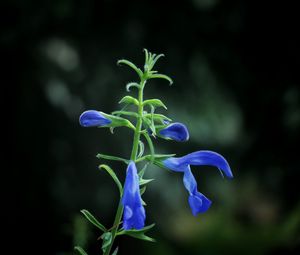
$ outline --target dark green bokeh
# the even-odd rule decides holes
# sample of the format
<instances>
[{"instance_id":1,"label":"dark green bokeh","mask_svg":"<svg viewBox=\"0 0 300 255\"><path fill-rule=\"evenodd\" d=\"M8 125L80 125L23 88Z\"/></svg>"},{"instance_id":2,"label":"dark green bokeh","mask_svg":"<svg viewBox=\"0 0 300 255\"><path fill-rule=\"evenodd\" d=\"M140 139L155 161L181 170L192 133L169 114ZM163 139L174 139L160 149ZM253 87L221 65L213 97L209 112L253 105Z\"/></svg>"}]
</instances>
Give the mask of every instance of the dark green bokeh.
<instances>
[{"instance_id":1,"label":"dark green bokeh","mask_svg":"<svg viewBox=\"0 0 300 255\"><path fill-rule=\"evenodd\" d=\"M11 254L17 254L18 250L31 250L31 254L74 254L73 245L82 245L93 254L100 254L100 242L96 240L99 233L82 218L79 212L82 208L89 209L108 226L112 224L117 202L117 190L112 180L96 168L101 162L94 157L99 152L130 157L132 134L129 130L117 129L114 135L103 129L84 129L79 126L78 118L83 110L96 108L107 113L117 109L119 99L126 94L125 83L137 79L136 75L125 67L116 67L116 60L125 57L139 65L143 64L143 48L167 55L157 64L157 69L173 78L174 84L171 88L167 82L155 80L147 85L145 92L147 98L158 97L168 106L168 115L175 120L186 123L190 131L190 142L181 144L159 140L155 141L159 152L184 154L201 149L215 150L225 156L230 163L236 178L231 181L222 179L216 169L206 167L193 169L199 184L199 190L212 199L213 205L207 213L196 218L191 214L180 174L166 172L154 167L146 173L157 180L148 186L145 198L147 205L147 223L157 223L152 235L159 241L153 244L127 238L119 239L120 255L125 254L295 254L299 251L299 229L300 221L298 152L297 148L300 128L299 43L296 39L297 27L295 7L283 2L272 4L250 1L195 0L167 3L148 1L28 1L6 1L2 13L1 45L11 56L6 65L14 70L11 77L16 112L13 116L16 133L11 142L19 161L13 169L15 189L10 203L16 206L16 221L12 228L15 245L10 246ZM125 165L115 163L111 166L124 178Z\"/></svg>"}]
</instances>

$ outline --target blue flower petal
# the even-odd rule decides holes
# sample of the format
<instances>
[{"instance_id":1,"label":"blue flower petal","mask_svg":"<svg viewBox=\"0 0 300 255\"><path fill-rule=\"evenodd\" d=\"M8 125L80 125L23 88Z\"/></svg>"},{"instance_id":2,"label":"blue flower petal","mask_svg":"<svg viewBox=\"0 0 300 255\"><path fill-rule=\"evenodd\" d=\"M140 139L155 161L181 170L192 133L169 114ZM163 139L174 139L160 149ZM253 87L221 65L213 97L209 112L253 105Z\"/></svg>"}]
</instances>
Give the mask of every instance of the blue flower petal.
<instances>
[{"instance_id":1,"label":"blue flower petal","mask_svg":"<svg viewBox=\"0 0 300 255\"><path fill-rule=\"evenodd\" d=\"M180 123L173 123L160 130L159 133L162 137L172 139L179 142L183 142L188 140L189 138L189 133L187 128L184 124Z\"/></svg>"},{"instance_id":2,"label":"blue flower petal","mask_svg":"<svg viewBox=\"0 0 300 255\"><path fill-rule=\"evenodd\" d=\"M201 193L197 191L197 183L189 167L184 172L183 182L185 187L188 191L190 195L188 201L193 214L195 217L198 213L202 213L208 210L212 202Z\"/></svg>"},{"instance_id":3,"label":"blue flower petal","mask_svg":"<svg viewBox=\"0 0 300 255\"><path fill-rule=\"evenodd\" d=\"M203 213L207 211L211 205L212 202L206 197L201 193L200 192L196 192L196 194L194 194L190 195L188 200L189 202L190 207L194 216L197 216L198 213Z\"/></svg>"},{"instance_id":4,"label":"blue flower petal","mask_svg":"<svg viewBox=\"0 0 300 255\"><path fill-rule=\"evenodd\" d=\"M123 226L125 230L133 229L139 229L144 228L146 215L145 214L145 210L142 204L139 185L139 179L136 168L135 164L132 160L128 166L124 187L124 191L122 199L122 203L124 207L123 220Z\"/></svg>"},{"instance_id":5,"label":"blue flower petal","mask_svg":"<svg viewBox=\"0 0 300 255\"><path fill-rule=\"evenodd\" d=\"M185 187L189 193L189 197L188 201L193 214L195 216L199 213L203 213L207 211L211 205L212 202L210 200L197 190L197 183L190 169L190 165L204 165L215 166L220 170L229 178L234 178L227 160L219 154L215 152L209 151L197 151L182 157L171 157L166 159L162 161L163 166L171 170L178 172L184 172L183 181Z\"/></svg>"},{"instance_id":6,"label":"blue flower petal","mask_svg":"<svg viewBox=\"0 0 300 255\"><path fill-rule=\"evenodd\" d=\"M184 172L185 171L187 166L190 165L196 165L198 166L203 165L214 166L221 170L228 178L233 178L233 176L232 172L228 163L224 157L217 153L212 151L202 150L203 151L198 151L188 154L185 156L179 158L173 157L167 159L163 161L163 164L168 168L174 171Z\"/></svg>"},{"instance_id":7,"label":"blue flower petal","mask_svg":"<svg viewBox=\"0 0 300 255\"><path fill-rule=\"evenodd\" d=\"M84 127L98 127L107 125L111 123L112 121L103 116L99 111L93 110L89 110L82 113L79 118L80 125Z\"/></svg>"}]
</instances>

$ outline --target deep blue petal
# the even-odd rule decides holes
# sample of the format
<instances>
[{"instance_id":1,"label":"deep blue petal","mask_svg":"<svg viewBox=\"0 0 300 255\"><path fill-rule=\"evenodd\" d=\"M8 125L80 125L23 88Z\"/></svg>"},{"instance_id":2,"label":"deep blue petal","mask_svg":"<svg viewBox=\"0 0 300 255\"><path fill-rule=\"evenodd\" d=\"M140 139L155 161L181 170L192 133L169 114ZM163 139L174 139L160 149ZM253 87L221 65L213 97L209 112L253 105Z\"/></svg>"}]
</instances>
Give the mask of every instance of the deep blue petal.
<instances>
[{"instance_id":1,"label":"deep blue petal","mask_svg":"<svg viewBox=\"0 0 300 255\"><path fill-rule=\"evenodd\" d=\"M195 194L197 190L197 183L190 169L190 167L188 167L184 173L183 182L185 187L188 191L191 194Z\"/></svg>"},{"instance_id":2,"label":"deep blue petal","mask_svg":"<svg viewBox=\"0 0 300 255\"><path fill-rule=\"evenodd\" d=\"M188 199L190 207L194 216L197 216L198 213L202 213L206 212L209 208L212 202L206 197L201 193L197 191L195 194L191 194Z\"/></svg>"},{"instance_id":3,"label":"deep blue petal","mask_svg":"<svg viewBox=\"0 0 300 255\"><path fill-rule=\"evenodd\" d=\"M140 229L144 227L146 217L144 208L142 204L139 185L139 179L136 168L135 163L131 161L127 169L126 177L124 186L124 190L122 199L122 203L124 207L123 220L123 226L125 230L133 229Z\"/></svg>"},{"instance_id":4,"label":"deep blue petal","mask_svg":"<svg viewBox=\"0 0 300 255\"><path fill-rule=\"evenodd\" d=\"M167 159L163 161L164 166L170 169L170 170L182 172L185 171L188 165L198 165L196 166L203 165L214 166L221 170L228 178L233 178L233 175L229 165L225 158L216 152L203 150L202 151L198 151L188 154L185 156L179 158L175 157L172 157Z\"/></svg>"},{"instance_id":5,"label":"deep blue petal","mask_svg":"<svg viewBox=\"0 0 300 255\"><path fill-rule=\"evenodd\" d=\"M84 127L95 127L104 126L110 124L112 121L103 116L99 111L93 110L89 110L82 113L79 118L80 125Z\"/></svg>"},{"instance_id":6,"label":"deep blue petal","mask_svg":"<svg viewBox=\"0 0 300 255\"><path fill-rule=\"evenodd\" d=\"M187 128L184 124L180 123L173 123L162 129L159 132L159 133L162 137L169 138L179 142L183 142L188 140L189 138L189 133Z\"/></svg>"},{"instance_id":7,"label":"deep blue petal","mask_svg":"<svg viewBox=\"0 0 300 255\"><path fill-rule=\"evenodd\" d=\"M198 192L197 187L197 183L189 167L184 173L183 181L185 187L188 191L190 195L188 201L193 214L195 217L198 213L202 213L206 211L207 211L211 204L211 201L202 194L203 193Z\"/></svg>"},{"instance_id":8,"label":"deep blue petal","mask_svg":"<svg viewBox=\"0 0 300 255\"><path fill-rule=\"evenodd\" d=\"M162 164L168 169L178 172L185 172L189 167L189 165L185 165L181 164L181 158L175 157L171 157L164 160L163 159Z\"/></svg>"}]
</instances>

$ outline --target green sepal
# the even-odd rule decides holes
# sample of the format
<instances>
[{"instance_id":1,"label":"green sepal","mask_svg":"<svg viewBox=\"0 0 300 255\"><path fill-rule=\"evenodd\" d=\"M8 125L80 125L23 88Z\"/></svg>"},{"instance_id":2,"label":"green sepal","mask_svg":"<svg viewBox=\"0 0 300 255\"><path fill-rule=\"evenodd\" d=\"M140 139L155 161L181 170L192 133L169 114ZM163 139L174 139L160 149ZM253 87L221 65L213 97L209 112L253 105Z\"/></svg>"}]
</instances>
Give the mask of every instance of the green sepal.
<instances>
[{"instance_id":1,"label":"green sepal","mask_svg":"<svg viewBox=\"0 0 300 255\"><path fill-rule=\"evenodd\" d=\"M131 83L127 83L126 87L126 91L130 92L130 88L133 87L135 87L139 89L140 88L140 84L139 84L135 82L129 82Z\"/></svg>"},{"instance_id":2,"label":"green sepal","mask_svg":"<svg viewBox=\"0 0 300 255\"><path fill-rule=\"evenodd\" d=\"M170 86L171 85L173 84L173 80L168 76L163 74L150 74L148 77L148 79L152 79L156 78L160 79L164 79L168 81L169 81Z\"/></svg>"},{"instance_id":3,"label":"green sepal","mask_svg":"<svg viewBox=\"0 0 300 255\"><path fill-rule=\"evenodd\" d=\"M167 109L167 108L163 102L161 100L157 99L147 99L149 100L145 100L143 103L143 106L150 105L154 106L155 107L162 107L166 109Z\"/></svg>"},{"instance_id":4,"label":"green sepal","mask_svg":"<svg viewBox=\"0 0 300 255\"><path fill-rule=\"evenodd\" d=\"M119 102L119 104L123 103L128 104L133 104L137 106L139 105L139 104L138 100L131 96L124 96Z\"/></svg>"},{"instance_id":5,"label":"green sepal","mask_svg":"<svg viewBox=\"0 0 300 255\"><path fill-rule=\"evenodd\" d=\"M103 116L112 121L111 123L105 126L106 127L120 127L124 126L132 129L135 130L135 128L133 124L128 120L124 118L117 116L113 116L115 115L108 114L101 112L100 112Z\"/></svg>"},{"instance_id":6,"label":"green sepal","mask_svg":"<svg viewBox=\"0 0 300 255\"><path fill-rule=\"evenodd\" d=\"M79 246L75 246L74 249L75 250L82 255L89 255Z\"/></svg>"},{"instance_id":7,"label":"green sepal","mask_svg":"<svg viewBox=\"0 0 300 255\"><path fill-rule=\"evenodd\" d=\"M102 245L102 249L103 253L105 253L107 249L110 245L112 241L112 233L110 232L106 232L101 235L101 239L103 239Z\"/></svg>"},{"instance_id":8,"label":"green sepal","mask_svg":"<svg viewBox=\"0 0 300 255\"><path fill-rule=\"evenodd\" d=\"M137 67L136 65L129 61L125 59L120 59L122 60L118 60L117 63L119 65L124 64L130 67L138 74L141 79L143 75L143 74L142 70Z\"/></svg>"},{"instance_id":9,"label":"green sepal","mask_svg":"<svg viewBox=\"0 0 300 255\"><path fill-rule=\"evenodd\" d=\"M95 226L104 232L108 231L107 230L92 214L87 210L86 209L82 209L80 212L85 216L85 218Z\"/></svg>"},{"instance_id":10,"label":"green sepal","mask_svg":"<svg viewBox=\"0 0 300 255\"><path fill-rule=\"evenodd\" d=\"M140 195L143 195L144 194L146 190L146 186L145 186L141 188L140 191Z\"/></svg>"},{"instance_id":11,"label":"green sepal","mask_svg":"<svg viewBox=\"0 0 300 255\"><path fill-rule=\"evenodd\" d=\"M122 185L117 176L113 170L113 169L108 166L108 165L103 164L99 166L99 170L100 169L102 168L106 170L115 182L119 190L120 196L121 198L123 193L123 189Z\"/></svg>"},{"instance_id":12,"label":"green sepal","mask_svg":"<svg viewBox=\"0 0 300 255\"><path fill-rule=\"evenodd\" d=\"M156 240L144 234L148 231L155 226L155 224L151 224L151 225L145 227L139 230L134 229L130 230L122 230L116 234L119 235L128 235L132 237L146 241L155 242Z\"/></svg>"},{"instance_id":13,"label":"green sepal","mask_svg":"<svg viewBox=\"0 0 300 255\"><path fill-rule=\"evenodd\" d=\"M142 177L139 181L139 185L141 185L139 186L147 184L153 181L154 180L156 179L142 179Z\"/></svg>"}]
</instances>

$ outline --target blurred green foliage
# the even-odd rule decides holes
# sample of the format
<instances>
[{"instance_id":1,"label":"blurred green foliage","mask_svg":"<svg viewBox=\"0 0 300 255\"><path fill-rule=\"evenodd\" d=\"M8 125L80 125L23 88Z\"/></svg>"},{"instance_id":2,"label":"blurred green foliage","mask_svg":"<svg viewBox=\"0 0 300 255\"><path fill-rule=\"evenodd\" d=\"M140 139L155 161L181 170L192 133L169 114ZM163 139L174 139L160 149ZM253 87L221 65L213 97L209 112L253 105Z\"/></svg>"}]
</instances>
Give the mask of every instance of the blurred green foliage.
<instances>
[{"instance_id":1,"label":"blurred green foliage","mask_svg":"<svg viewBox=\"0 0 300 255\"><path fill-rule=\"evenodd\" d=\"M91 1L41 1L27 0L23 1L3 1L0 45L11 55L6 65L14 71L7 86L13 89L13 100L9 104L15 106L16 112L13 116L15 134L11 139L11 144L23 167L16 166L13 172L16 189L11 200L16 209L23 231L30 229L33 235L26 235L15 245L9 246L13 255L23 244L31 244L31 254L73 254L73 243L82 245L93 254L100 253L100 242L95 244L96 230L89 226L80 214L80 209L87 208L109 225L113 219L118 193L111 179L97 168L101 162L94 156L99 152L129 157L131 142L131 131L117 129L114 135L100 129L82 129L77 122L82 110L97 109L106 112L116 111L117 103L125 94L125 83L137 79L130 71L116 67L117 59L127 58L141 65L143 56L142 49L146 48L156 53L163 53L167 56L159 63L158 70L173 77L174 84L171 88L163 82L153 80L145 90L146 98L159 97L167 104L169 116L177 121L185 122L190 130L190 142L182 144L158 140L159 152L183 154L200 149L214 150L224 155L231 164L235 177L231 182L220 179L218 172L209 168L194 169L201 191L215 202L206 214L194 218L190 213L180 175L152 168L147 177L155 178L146 195L148 223L157 222L153 235L159 242L154 244L139 242L126 237L120 241L120 254L275 254L299 254L299 181L298 147L300 122L299 59L299 42L297 38L297 9L289 3L277 2L198 0L165 3L149 1L119 1L113 0ZM115 163L114 168L124 175L124 165ZM12 230L15 237L17 230L15 226Z\"/></svg>"}]
</instances>

